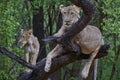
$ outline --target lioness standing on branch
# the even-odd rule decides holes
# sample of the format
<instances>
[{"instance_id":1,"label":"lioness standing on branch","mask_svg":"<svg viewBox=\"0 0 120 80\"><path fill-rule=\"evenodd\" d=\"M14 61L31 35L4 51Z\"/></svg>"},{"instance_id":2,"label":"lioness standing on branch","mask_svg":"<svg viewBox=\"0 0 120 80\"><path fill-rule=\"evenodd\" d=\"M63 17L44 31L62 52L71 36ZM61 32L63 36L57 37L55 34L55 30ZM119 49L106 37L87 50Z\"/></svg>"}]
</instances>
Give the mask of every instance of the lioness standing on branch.
<instances>
[{"instance_id":1,"label":"lioness standing on branch","mask_svg":"<svg viewBox=\"0 0 120 80\"><path fill-rule=\"evenodd\" d=\"M93 26L87 25L84 29L75 36L74 37L71 41L72 44L76 44L79 45L80 49L81 47L81 52L85 54L90 54L90 57L84 67L81 74L83 78L87 78L88 76L89 70L92 63L92 62L97 54L100 48L100 46L104 44L104 43L101 32L100 31L98 28ZM59 37L61 36L66 32L67 32L72 25L77 22L80 17L79 12L80 12L80 8L74 5L73 6L69 6L65 7L62 5L60 5L60 9L62 14L63 22L63 24L59 31L53 36ZM67 50L66 50L61 46L63 45L58 44L47 56L46 60L45 71L48 72L49 72L51 65L52 61L52 57L53 58L64 52L67 52Z\"/></svg>"},{"instance_id":2,"label":"lioness standing on branch","mask_svg":"<svg viewBox=\"0 0 120 80\"><path fill-rule=\"evenodd\" d=\"M25 52L24 57L25 61L34 65L36 64L37 56L38 58L39 48L40 47L37 37L34 36L33 33L32 29L31 29L27 31L23 31L25 30L21 29L21 36L19 42L20 44L21 42L21 46L22 45L24 49L24 54ZM27 68L25 68L26 73L27 72L30 72L31 70Z\"/></svg>"}]
</instances>

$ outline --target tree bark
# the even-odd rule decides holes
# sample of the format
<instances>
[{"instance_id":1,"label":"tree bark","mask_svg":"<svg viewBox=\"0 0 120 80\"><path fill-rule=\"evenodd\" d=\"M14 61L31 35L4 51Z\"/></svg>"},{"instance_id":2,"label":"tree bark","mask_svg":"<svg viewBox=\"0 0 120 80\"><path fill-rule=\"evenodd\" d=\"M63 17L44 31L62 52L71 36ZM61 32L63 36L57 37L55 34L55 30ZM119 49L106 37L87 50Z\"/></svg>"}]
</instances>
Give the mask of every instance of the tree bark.
<instances>
[{"instance_id":1,"label":"tree bark","mask_svg":"<svg viewBox=\"0 0 120 80\"><path fill-rule=\"evenodd\" d=\"M43 26L44 20L43 7L42 6L38 9L38 13L33 14L33 34L38 38L40 45L39 53L37 61L39 61L44 58L46 57L46 53L45 44L41 39L45 38L44 37L44 24Z\"/></svg>"}]
</instances>

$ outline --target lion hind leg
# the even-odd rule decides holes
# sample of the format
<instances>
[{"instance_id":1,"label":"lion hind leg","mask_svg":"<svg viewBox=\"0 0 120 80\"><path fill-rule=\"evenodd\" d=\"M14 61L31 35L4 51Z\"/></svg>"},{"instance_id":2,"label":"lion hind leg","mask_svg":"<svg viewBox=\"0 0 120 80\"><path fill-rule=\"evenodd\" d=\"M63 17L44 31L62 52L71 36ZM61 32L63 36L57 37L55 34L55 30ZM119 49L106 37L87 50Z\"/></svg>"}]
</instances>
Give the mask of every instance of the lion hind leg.
<instances>
[{"instance_id":1,"label":"lion hind leg","mask_svg":"<svg viewBox=\"0 0 120 80\"><path fill-rule=\"evenodd\" d=\"M63 52L63 48L59 45L58 45L47 55L46 62L44 70L47 72L49 72L51 66L52 60L53 58L57 56Z\"/></svg>"},{"instance_id":2,"label":"lion hind leg","mask_svg":"<svg viewBox=\"0 0 120 80\"><path fill-rule=\"evenodd\" d=\"M99 47L98 46L94 52L93 52L88 60L85 65L82 71L81 75L84 79L88 77L89 70L92 63L99 50L100 46Z\"/></svg>"}]
</instances>

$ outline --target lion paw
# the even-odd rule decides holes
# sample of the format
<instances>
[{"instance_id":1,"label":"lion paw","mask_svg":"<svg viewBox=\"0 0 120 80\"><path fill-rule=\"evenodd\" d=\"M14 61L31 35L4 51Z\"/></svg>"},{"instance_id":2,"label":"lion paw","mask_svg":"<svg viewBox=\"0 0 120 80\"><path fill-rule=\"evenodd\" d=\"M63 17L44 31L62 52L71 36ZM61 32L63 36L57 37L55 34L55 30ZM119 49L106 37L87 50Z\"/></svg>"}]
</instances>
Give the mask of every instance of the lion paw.
<instances>
[{"instance_id":1,"label":"lion paw","mask_svg":"<svg viewBox=\"0 0 120 80\"><path fill-rule=\"evenodd\" d=\"M52 36L56 37L60 37L61 35L62 34L56 33Z\"/></svg>"},{"instance_id":2,"label":"lion paw","mask_svg":"<svg viewBox=\"0 0 120 80\"><path fill-rule=\"evenodd\" d=\"M86 79L88 76L88 72L83 70L81 74L82 78Z\"/></svg>"},{"instance_id":3,"label":"lion paw","mask_svg":"<svg viewBox=\"0 0 120 80\"><path fill-rule=\"evenodd\" d=\"M46 66L45 66L44 70L46 71L44 72L49 72L50 71L50 67Z\"/></svg>"},{"instance_id":4,"label":"lion paw","mask_svg":"<svg viewBox=\"0 0 120 80\"><path fill-rule=\"evenodd\" d=\"M49 72L50 70L51 64L51 60L50 60L46 61L45 69L44 67L45 72Z\"/></svg>"}]
</instances>

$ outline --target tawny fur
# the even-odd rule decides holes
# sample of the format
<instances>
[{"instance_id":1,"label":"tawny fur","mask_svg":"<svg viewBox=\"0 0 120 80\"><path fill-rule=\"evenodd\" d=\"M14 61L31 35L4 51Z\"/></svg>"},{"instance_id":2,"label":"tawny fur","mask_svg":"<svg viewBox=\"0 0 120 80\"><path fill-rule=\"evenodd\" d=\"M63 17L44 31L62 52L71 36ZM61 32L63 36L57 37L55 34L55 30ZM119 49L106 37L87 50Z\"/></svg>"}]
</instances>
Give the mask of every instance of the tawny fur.
<instances>
[{"instance_id":1,"label":"tawny fur","mask_svg":"<svg viewBox=\"0 0 120 80\"><path fill-rule=\"evenodd\" d=\"M74 41L74 43L79 45L81 49L82 53L87 54L91 54L91 55L84 67L81 74L83 78L87 78L88 76L89 70L93 60L94 60L95 57L98 52L99 49L102 44L104 44L104 43L100 30L96 27L89 25L87 25L83 30L74 37L71 41L73 43ZM63 20L63 24L59 31L53 36L59 37L63 35L66 31L68 31L72 24L73 24L78 21L79 17L80 18L79 14L80 8L74 5L73 6L69 6L65 7L62 5L60 5L60 9L62 14ZM52 57L53 58L64 52L66 52L62 47L62 46L58 44L51 52L47 55L45 68L44 68L46 72L49 72L51 65L52 61Z\"/></svg>"},{"instance_id":2,"label":"tawny fur","mask_svg":"<svg viewBox=\"0 0 120 80\"><path fill-rule=\"evenodd\" d=\"M24 57L25 61L34 65L36 64L36 61L38 56L39 50L39 45L40 47L37 37L34 36L32 30L33 29L31 29L27 31L24 31L22 28L21 32L21 36L19 42L20 44L21 42L21 46L22 45L24 49L24 54L25 52ZM30 69L26 67L25 70L26 72L30 72L31 70Z\"/></svg>"}]
</instances>

